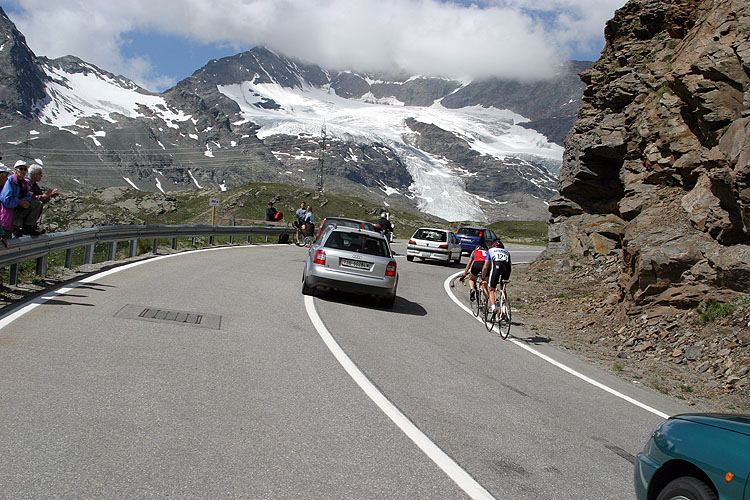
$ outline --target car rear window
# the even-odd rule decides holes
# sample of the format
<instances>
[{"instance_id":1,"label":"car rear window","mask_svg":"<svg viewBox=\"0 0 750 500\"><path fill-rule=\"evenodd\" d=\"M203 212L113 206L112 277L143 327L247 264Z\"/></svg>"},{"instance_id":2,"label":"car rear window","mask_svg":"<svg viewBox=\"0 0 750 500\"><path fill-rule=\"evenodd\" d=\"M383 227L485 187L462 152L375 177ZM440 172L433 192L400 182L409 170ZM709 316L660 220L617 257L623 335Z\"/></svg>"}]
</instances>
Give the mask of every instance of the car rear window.
<instances>
[{"instance_id":1,"label":"car rear window","mask_svg":"<svg viewBox=\"0 0 750 500\"><path fill-rule=\"evenodd\" d=\"M388 249L385 240L360 233L349 233L334 231L329 236L324 245L325 247L362 253L370 255L385 257L389 256Z\"/></svg>"},{"instance_id":2,"label":"car rear window","mask_svg":"<svg viewBox=\"0 0 750 500\"><path fill-rule=\"evenodd\" d=\"M466 235L466 236L475 237L480 237L482 231L481 229L471 228L460 228L457 232L457 234Z\"/></svg>"},{"instance_id":3,"label":"car rear window","mask_svg":"<svg viewBox=\"0 0 750 500\"><path fill-rule=\"evenodd\" d=\"M447 242L447 233L443 231L439 231L426 229L420 229L414 234L414 238L419 239L437 242Z\"/></svg>"}]
</instances>

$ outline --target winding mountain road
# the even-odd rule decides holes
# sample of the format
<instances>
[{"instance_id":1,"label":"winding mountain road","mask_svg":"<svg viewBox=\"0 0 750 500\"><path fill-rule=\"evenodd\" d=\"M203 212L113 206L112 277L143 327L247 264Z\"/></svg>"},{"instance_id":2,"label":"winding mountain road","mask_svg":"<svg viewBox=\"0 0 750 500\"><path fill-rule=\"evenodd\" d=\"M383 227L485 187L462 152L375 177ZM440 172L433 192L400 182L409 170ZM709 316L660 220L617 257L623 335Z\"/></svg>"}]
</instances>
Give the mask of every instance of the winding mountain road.
<instances>
[{"instance_id":1,"label":"winding mountain road","mask_svg":"<svg viewBox=\"0 0 750 500\"><path fill-rule=\"evenodd\" d=\"M466 288L446 285L460 269L405 260L403 246L397 246L400 282L394 310L379 309L367 299L334 294L305 297L300 293L305 250L292 246L272 245L222 248L159 257L113 269L47 295L0 318L0 498L363 498L632 499L632 461L654 426L668 414L690 411L657 394L619 379L573 355L545 345L516 319L509 341L487 332L466 309ZM539 249L511 247L514 263L533 258Z\"/></svg>"}]
</instances>

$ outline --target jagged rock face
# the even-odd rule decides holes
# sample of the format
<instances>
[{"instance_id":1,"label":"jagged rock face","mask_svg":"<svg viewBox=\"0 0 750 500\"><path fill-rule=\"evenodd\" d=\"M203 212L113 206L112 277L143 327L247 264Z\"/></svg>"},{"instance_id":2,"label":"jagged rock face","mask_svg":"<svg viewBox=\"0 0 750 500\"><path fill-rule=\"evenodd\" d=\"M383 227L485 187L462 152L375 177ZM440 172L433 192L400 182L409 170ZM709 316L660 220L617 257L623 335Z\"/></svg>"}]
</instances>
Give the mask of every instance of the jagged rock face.
<instances>
[{"instance_id":1,"label":"jagged rock face","mask_svg":"<svg viewBox=\"0 0 750 500\"><path fill-rule=\"evenodd\" d=\"M750 6L745 0L630 0L605 27L607 43L600 60L580 76L587 85L578 120L565 140L566 149L559 184L560 196L551 203L550 251L588 254L621 252L623 263L622 282L623 296L637 305L660 303L689 307L709 297L729 295L750 290L750 48ZM597 231L596 226L604 224L608 231ZM601 246L604 237L610 244Z\"/></svg>"},{"instance_id":2,"label":"jagged rock face","mask_svg":"<svg viewBox=\"0 0 750 500\"><path fill-rule=\"evenodd\" d=\"M4 12L0 6L0 109L10 113L20 112L24 116L29 116L34 100L45 97L44 82L45 76L36 63L34 54L27 45L24 37L7 18Z\"/></svg>"}]
</instances>

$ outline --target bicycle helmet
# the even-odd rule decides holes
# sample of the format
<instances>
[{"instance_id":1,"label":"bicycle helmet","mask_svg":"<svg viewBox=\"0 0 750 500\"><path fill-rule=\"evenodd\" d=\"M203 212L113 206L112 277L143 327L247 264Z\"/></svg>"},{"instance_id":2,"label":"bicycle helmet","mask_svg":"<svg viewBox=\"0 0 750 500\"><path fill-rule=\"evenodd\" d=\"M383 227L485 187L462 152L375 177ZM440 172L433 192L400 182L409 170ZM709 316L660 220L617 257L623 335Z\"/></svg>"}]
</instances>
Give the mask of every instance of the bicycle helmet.
<instances>
[{"instance_id":1,"label":"bicycle helmet","mask_svg":"<svg viewBox=\"0 0 750 500\"><path fill-rule=\"evenodd\" d=\"M504 246L501 240L497 239L493 242L492 247L496 247L503 248L504 250Z\"/></svg>"}]
</instances>

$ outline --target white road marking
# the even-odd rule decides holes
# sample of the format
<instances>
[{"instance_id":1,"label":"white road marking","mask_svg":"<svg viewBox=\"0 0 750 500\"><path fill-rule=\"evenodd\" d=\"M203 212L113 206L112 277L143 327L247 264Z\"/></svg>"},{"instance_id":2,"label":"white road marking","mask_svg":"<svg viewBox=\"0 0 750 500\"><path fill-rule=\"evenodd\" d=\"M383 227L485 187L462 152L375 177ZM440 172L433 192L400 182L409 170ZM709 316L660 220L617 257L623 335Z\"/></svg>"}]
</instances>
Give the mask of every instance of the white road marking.
<instances>
[{"instance_id":1,"label":"white road marking","mask_svg":"<svg viewBox=\"0 0 750 500\"><path fill-rule=\"evenodd\" d=\"M350 376L373 402L436 464L464 491L473 499L495 499L492 495L486 490L431 440L379 391L375 385L363 374L335 340L322 321L315 308L313 298L305 295L304 300L307 313L320 336L331 352Z\"/></svg>"},{"instance_id":2,"label":"white road marking","mask_svg":"<svg viewBox=\"0 0 750 500\"><path fill-rule=\"evenodd\" d=\"M521 341L510 337L509 341L551 364L588 383L630 403L665 419L669 418L669 415L603 384L567 366L540 352ZM473 316L472 311L461 302L450 290L450 282L464 272L460 272L452 275L447 278L444 283L444 288L449 297L461 308ZM476 317L478 321L483 322L482 318Z\"/></svg>"},{"instance_id":3,"label":"white road marking","mask_svg":"<svg viewBox=\"0 0 750 500\"><path fill-rule=\"evenodd\" d=\"M52 290L36 298L29 302L15 308L4 314L0 318L0 331L14 321L37 307L50 300L54 299L71 291L83 284L89 283L112 274L126 270L144 264L153 262L164 259L192 253L240 248L260 248L260 246L251 246L224 247L220 247L201 249L154 257L145 259L113 268L81 279L69 285Z\"/></svg>"}]
</instances>

